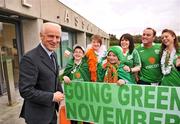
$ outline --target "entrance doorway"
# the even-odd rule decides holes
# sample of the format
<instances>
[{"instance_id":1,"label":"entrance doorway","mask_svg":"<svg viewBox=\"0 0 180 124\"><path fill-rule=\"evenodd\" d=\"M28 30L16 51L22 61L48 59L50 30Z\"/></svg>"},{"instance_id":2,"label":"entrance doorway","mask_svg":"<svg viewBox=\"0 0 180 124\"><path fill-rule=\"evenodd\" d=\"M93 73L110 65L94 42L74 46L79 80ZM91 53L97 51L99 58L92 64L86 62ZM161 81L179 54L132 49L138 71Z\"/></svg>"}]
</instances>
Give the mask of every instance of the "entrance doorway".
<instances>
[{"instance_id":1,"label":"entrance doorway","mask_svg":"<svg viewBox=\"0 0 180 124\"><path fill-rule=\"evenodd\" d=\"M2 95L7 92L7 84L10 83L14 83L14 85L16 88L18 84L19 70L19 62L18 47L17 43L18 39L17 34L17 25L16 23L12 23L0 20L0 95ZM10 80L8 80L10 77L12 82L7 82ZM7 73L10 72L12 73Z\"/></svg>"}]
</instances>

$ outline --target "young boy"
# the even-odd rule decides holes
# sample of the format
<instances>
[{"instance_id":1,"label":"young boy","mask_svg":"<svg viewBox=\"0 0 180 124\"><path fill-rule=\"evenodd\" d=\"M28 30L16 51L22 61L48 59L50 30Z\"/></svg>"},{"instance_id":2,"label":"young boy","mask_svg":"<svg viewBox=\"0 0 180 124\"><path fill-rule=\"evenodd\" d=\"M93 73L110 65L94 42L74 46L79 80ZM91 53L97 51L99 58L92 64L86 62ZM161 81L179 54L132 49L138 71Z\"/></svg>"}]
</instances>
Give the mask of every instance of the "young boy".
<instances>
[{"instance_id":1,"label":"young boy","mask_svg":"<svg viewBox=\"0 0 180 124\"><path fill-rule=\"evenodd\" d=\"M108 49L107 59L102 62L101 66L98 66L98 73L99 71L98 75L99 79L104 82L111 83L116 83L120 85L127 83L129 83L130 78L130 74L123 70L124 63L123 65L123 63L125 58L123 56L121 47L117 46L113 46Z\"/></svg>"},{"instance_id":2,"label":"young boy","mask_svg":"<svg viewBox=\"0 0 180 124\"><path fill-rule=\"evenodd\" d=\"M68 63L65 68L63 75L64 82L67 83L71 83L71 81L79 82L86 81L90 81L90 75L88 65L86 59L84 59L85 53L85 51L83 47L79 45L75 45L73 48L73 57ZM78 124L78 121L71 120L69 123L69 121L65 119L66 120L60 123L65 124ZM65 107L64 107L62 109L65 113ZM84 122L82 123L84 124L88 124L90 123Z\"/></svg>"},{"instance_id":3,"label":"young boy","mask_svg":"<svg viewBox=\"0 0 180 124\"><path fill-rule=\"evenodd\" d=\"M65 83L69 83L73 80L74 81L90 81L90 77L88 65L86 59L83 58L85 54L85 51L83 47L79 45L75 45L73 51L73 57L68 63L65 68L63 75L63 78Z\"/></svg>"}]
</instances>

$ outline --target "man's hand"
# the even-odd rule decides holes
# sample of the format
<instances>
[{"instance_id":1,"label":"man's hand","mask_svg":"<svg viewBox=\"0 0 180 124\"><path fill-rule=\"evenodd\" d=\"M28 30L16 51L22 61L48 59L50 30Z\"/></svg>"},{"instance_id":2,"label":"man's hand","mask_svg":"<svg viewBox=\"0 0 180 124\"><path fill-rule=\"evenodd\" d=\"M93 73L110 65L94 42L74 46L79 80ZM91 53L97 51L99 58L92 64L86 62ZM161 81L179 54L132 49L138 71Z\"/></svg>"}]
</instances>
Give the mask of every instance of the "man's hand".
<instances>
[{"instance_id":1,"label":"man's hand","mask_svg":"<svg viewBox=\"0 0 180 124\"><path fill-rule=\"evenodd\" d=\"M64 94L58 91L54 93L53 98L54 103L55 102L59 102L63 100L64 98Z\"/></svg>"}]
</instances>

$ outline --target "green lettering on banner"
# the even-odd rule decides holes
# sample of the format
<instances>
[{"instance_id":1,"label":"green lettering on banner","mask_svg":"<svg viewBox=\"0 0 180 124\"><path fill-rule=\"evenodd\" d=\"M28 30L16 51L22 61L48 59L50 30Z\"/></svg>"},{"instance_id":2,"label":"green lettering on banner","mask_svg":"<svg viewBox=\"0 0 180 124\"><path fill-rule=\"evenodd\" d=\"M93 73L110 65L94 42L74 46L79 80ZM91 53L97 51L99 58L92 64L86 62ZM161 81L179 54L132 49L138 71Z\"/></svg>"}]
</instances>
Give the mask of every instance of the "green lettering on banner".
<instances>
[{"instance_id":1,"label":"green lettering on banner","mask_svg":"<svg viewBox=\"0 0 180 124\"><path fill-rule=\"evenodd\" d=\"M171 95L170 106L170 110L176 110L180 111L180 100L179 96L180 98L180 94L177 93L176 88L172 88L171 91ZM175 109L175 104L176 102L177 109Z\"/></svg>"},{"instance_id":2,"label":"green lettering on banner","mask_svg":"<svg viewBox=\"0 0 180 124\"><path fill-rule=\"evenodd\" d=\"M130 96L129 91L129 87L125 85L123 86L118 88L118 97L117 97L119 101L119 104L124 105L128 105L130 101L129 102L130 99L129 94Z\"/></svg>"},{"instance_id":3,"label":"green lettering on banner","mask_svg":"<svg viewBox=\"0 0 180 124\"><path fill-rule=\"evenodd\" d=\"M122 109L116 109L116 117L115 115L116 119L116 124L131 124L131 110L126 109L124 112L124 115Z\"/></svg>"},{"instance_id":4,"label":"green lettering on banner","mask_svg":"<svg viewBox=\"0 0 180 124\"><path fill-rule=\"evenodd\" d=\"M165 124L180 124L180 115L166 114L165 117Z\"/></svg>"},{"instance_id":5,"label":"green lettering on banner","mask_svg":"<svg viewBox=\"0 0 180 124\"><path fill-rule=\"evenodd\" d=\"M142 88L142 87L134 85L133 87L132 85L132 98L131 96L132 100L132 106L134 106L143 107L142 98L143 93ZM136 105L136 103L137 103L137 104Z\"/></svg>"},{"instance_id":6,"label":"green lettering on banner","mask_svg":"<svg viewBox=\"0 0 180 124\"><path fill-rule=\"evenodd\" d=\"M73 99L74 95L73 97L74 93L73 91L75 90L71 88L74 88L70 86L69 86L67 91L66 94L66 98L70 100Z\"/></svg>"},{"instance_id":7,"label":"green lettering on banner","mask_svg":"<svg viewBox=\"0 0 180 124\"><path fill-rule=\"evenodd\" d=\"M98 85L89 85L90 91L91 91L90 94L90 100L93 102L100 102L100 98L101 100L100 95L100 94Z\"/></svg>"},{"instance_id":8,"label":"green lettering on banner","mask_svg":"<svg viewBox=\"0 0 180 124\"><path fill-rule=\"evenodd\" d=\"M76 91L74 92L75 96L78 100L82 100L84 97L83 98L84 92L85 91L81 89L83 89L83 87L80 83L76 83L77 85L76 84L74 90Z\"/></svg>"},{"instance_id":9,"label":"green lettering on banner","mask_svg":"<svg viewBox=\"0 0 180 124\"><path fill-rule=\"evenodd\" d=\"M85 95L85 101L89 101L89 96L90 92L86 92ZM84 86L84 90L87 91L88 91L89 86L88 83L85 83Z\"/></svg>"},{"instance_id":10,"label":"green lettering on banner","mask_svg":"<svg viewBox=\"0 0 180 124\"><path fill-rule=\"evenodd\" d=\"M103 117L104 123L102 124L114 124L113 119L114 121L113 116L113 108L111 107L103 107Z\"/></svg>"},{"instance_id":11,"label":"green lettering on banner","mask_svg":"<svg viewBox=\"0 0 180 124\"><path fill-rule=\"evenodd\" d=\"M161 122L163 115L164 114L160 113L150 112L150 123L148 124L162 124L162 120ZM158 117L158 121L157 119Z\"/></svg>"},{"instance_id":12,"label":"green lettering on banner","mask_svg":"<svg viewBox=\"0 0 180 124\"><path fill-rule=\"evenodd\" d=\"M89 120L89 115L90 117L89 113L90 115L90 111L87 104L80 104L78 108L79 115L82 120Z\"/></svg>"},{"instance_id":13,"label":"green lettering on banner","mask_svg":"<svg viewBox=\"0 0 180 124\"><path fill-rule=\"evenodd\" d=\"M138 123L142 124L146 124L146 113L142 111L134 111L134 124L140 124Z\"/></svg>"},{"instance_id":14,"label":"green lettering on banner","mask_svg":"<svg viewBox=\"0 0 180 124\"><path fill-rule=\"evenodd\" d=\"M160 109L164 109L164 110L168 109L168 103L166 104L162 104L166 102L167 102L168 98L169 97L165 94L165 96L163 93L168 93L169 89L168 87L160 87L158 88L157 97L157 108Z\"/></svg>"},{"instance_id":15,"label":"green lettering on banner","mask_svg":"<svg viewBox=\"0 0 180 124\"><path fill-rule=\"evenodd\" d=\"M112 94L111 96L112 91L111 90L111 86L109 85L102 85L101 92L102 101L107 104L111 103L112 99Z\"/></svg>"},{"instance_id":16,"label":"green lettering on banner","mask_svg":"<svg viewBox=\"0 0 180 124\"><path fill-rule=\"evenodd\" d=\"M71 120L75 120L91 122L95 124L180 124L180 87L153 86L137 85L127 85L119 86L115 84L101 83L93 83L89 82L77 83L73 82L69 85L65 84L64 86L65 96L66 110L67 118L70 118Z\"/></svg>"},{"instance_id":17,"label":"green lettering on banner","mask_svg":"<svg viewBox=\"0 0 180 124\"><path fill-rule=\"evenodd\" d=\"M67 114L68 117L70 118L74 117L72 118L77 118L77 113L78 113L76 104L74 103L72 103L66 102L66 111L68 111Z\"/></svg>"},{"instance_id":18,"label":"green lettering on banner","mask_svg":"<svg viewBox=\"0 0 180 124\"><path fill-rule=\"evenodd\" d=\"M94 122L97 122L95 123L99 122L100 116L101 110L102 112L102 107L101 106L97 106L97 107L93 105L90 105L90 109L92 114L92 119L93 117Z\"/></svg>"},{"instance_id":19,"label":"green lettering on banner","mask_svg":"<svg viewBox=\"0 0 180 124\"><path fill-rule=\"evenodd\" d=\"M149 102L151 101L149 100L154 101L155 97L153 96L155 96L154 91L155 93L155 87L148 86L150 87L145 87L145 93L144 97L145 95L144 103L144 107L147 108L155 108L155 102Z\"/></svg>"}]
</instances>

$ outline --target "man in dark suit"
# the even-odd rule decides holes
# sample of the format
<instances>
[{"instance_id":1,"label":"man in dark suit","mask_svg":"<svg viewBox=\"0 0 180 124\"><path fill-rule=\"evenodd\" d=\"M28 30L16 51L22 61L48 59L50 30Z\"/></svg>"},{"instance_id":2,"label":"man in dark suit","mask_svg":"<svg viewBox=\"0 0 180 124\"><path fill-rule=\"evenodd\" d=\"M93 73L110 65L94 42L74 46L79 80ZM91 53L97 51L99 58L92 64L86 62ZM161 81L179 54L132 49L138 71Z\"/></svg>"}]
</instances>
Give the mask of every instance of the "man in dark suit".
<instances>
[{"instance_id":1,"label":"man in dark suit","mask_svg":"<svg viewBox=\"0 0 180 124\"><path fill-rule=\"evenodd\" d=\"M19 88L20 94L24 99L24 101L20 116L24 118L27 124L57 124L57 119L56 110L58 109L58 105L64 98L63 92L60 83L58 83L58 67L56 59L55 49L59 46L61 34L61 28L58 24L47 22L42 25L41 32L40 31L41 42L37 47L33 49L23 56L20 65Z\"/></svg>"}]
</instances>

